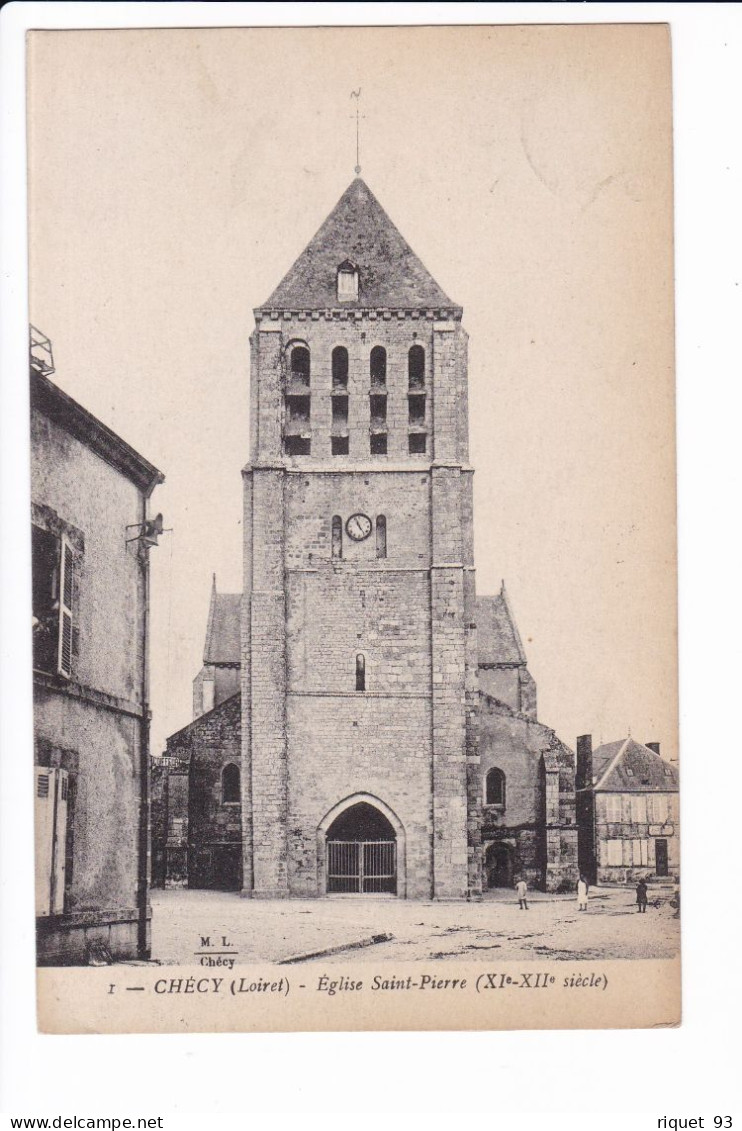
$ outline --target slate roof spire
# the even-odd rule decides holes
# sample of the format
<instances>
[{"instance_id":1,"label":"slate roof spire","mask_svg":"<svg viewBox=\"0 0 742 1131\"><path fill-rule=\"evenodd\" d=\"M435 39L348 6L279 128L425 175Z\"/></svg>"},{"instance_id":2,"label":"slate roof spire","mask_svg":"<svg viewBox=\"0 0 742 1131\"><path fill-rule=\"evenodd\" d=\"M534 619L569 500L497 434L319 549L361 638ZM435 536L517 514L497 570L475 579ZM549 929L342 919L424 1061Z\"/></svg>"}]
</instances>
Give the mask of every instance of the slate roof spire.
<instances>
[{"instance_id":1,"label":"slate roof spire","mask_svg":"<svg viewBox=\"0 0 742 1131\"><path fill-rule=\"evenodd\" d=\"M476 602L478 634L478 663L525 666L527 661L522 642L507 594L504 579L498 595L477 595Z\"/></svg>"},{"instance_id":2,"label":"slate roof spire","mask_svg":"<svg viewBox=\"0 0 742 1131\"><path fill-rule=\"evenodd\" d=\"M259 311L283 310L367 309L445 309L450 316L461 316L461 310L452 303L405 240L361 177L356 176L329 215L273 293ZM359 272L358 298L340 303L337 296L337 270L344 261L350 261Z\"/></svg>"},{"instance_id":3,"label":"slate roof spire","mask_svg":"<svg viewBox=\"0 0 742 1131\"><path fill-rule=\"evenodd\" d=\"M212 585L203 658L204 664L228 664L232 665L240 663L240 614L241 594L218 593L215 572L212 576Z\"/></svg>"}]
</instances>

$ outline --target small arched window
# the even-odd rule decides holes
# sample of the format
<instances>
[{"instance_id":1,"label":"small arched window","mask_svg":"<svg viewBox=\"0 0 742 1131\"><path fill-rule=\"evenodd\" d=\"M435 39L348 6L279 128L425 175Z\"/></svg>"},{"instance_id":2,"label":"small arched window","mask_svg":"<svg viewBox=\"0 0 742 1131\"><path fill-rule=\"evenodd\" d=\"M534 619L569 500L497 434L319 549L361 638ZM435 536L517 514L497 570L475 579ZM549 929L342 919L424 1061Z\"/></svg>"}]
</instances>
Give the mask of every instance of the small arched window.
<instances>
[{"instance_id":1,"label":"small arched window","mask_svg":"<svg viewBox=\"0 0 742 1131\"><path fill-rule=\"evenodd\" d=\"M340 388L347 389L348 381L349 363L348 350L343 346L336 346L332 352L332 384L333 388Z\"/></svg>"},{"instance_id":2,"label":"small arched window","mask_svg":"<svg viewBox=\"0 0 742 1131\"><path fill-rule=\"evenodd\" d=\"M356 691L360 691L362 692L366 690L366 673L365 656L362 654L357 654L356 659Z\"/></svg>"},{"instance_id":3,"label":"small arched window","mask_svg":"<svg viewBox=\"0 0 742 1131\"><path fill-rule=\"evenodd\" d=\"M425 352L422 346L415 344L410 349L408 353L408 377L410 389L420 389L424 387L425 383Z\"/></svg>"},{"instance_id":4,"label":"small arched window","mask_svg":"<svg viewBox=\"0 0 742 1131\"><path fill-rule=\"evenodd\" d=\"M505 807L505 774L498 768L491 768L486 776L485 785L485 804Z\"/></svg>"},{"instance_id":5,"label":"small arched window","mask_svg":"<svg viewBox=\"0 0 742 1131\"><path fill-rule=\"evenodd\" d=\"M292 382L303 385L308 387L310 383L310 353L308 348L303 345L296 345L291 349L290 360L290 364L291 378Z\"/></svg>"},{"instance_id":6,"label":"small arched window","mask_svg":"<svg viewBox=\"0 0 742 1131\"><path fill-rule=\"evenodd\" d=\"M385 515L378 515L376 519L376 558L383 559L387 557L387 521Z\"/></svg>"},{"instance_id":7,"label":"small arched window","mask_svg":"<svg viewBox=\"0 0 742 1131\"><path fill-rule=\"evenodd\" d=\"M221 779L222 803L239 803L241 799L240 796L240 771L238 766L232 762L223 767Z\"/></svg>"},{"instance_id":8,"label":"small arched window","mask_svg":"<svg viewBox=\"0 0 742 1131\"><path fill-rule=\"evenodd\" d=\"M370 381L372 386L379 387L386 385L387 356L385 348L381 346L376 346L372 348L370 355Z\"/></svg>"},{"instance_id":9,"label":"small arched window","mask_svg":"<svg viewBox=\"0 0 742 1131\"><path fill-rule=\"evenodd\" d=\"M342 517L335 515L332 519L332 559L338 559L342 558Z\"/></svg>"}]
</instances>

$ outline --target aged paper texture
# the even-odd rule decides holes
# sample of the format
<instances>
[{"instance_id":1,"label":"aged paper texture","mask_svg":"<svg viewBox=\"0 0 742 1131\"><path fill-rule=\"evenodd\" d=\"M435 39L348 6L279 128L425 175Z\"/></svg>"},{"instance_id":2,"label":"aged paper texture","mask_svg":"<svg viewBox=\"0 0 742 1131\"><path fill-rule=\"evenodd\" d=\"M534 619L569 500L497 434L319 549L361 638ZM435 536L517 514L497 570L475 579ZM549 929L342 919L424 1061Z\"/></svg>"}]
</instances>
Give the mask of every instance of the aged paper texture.
<instances>
[{"instance_id":1,"label":"aged paper texture","mask_svg":"<svg viewBox=\"0 0 742 1131\"><path fill-rule=\"evenodd\" d=\"M31 31L28 60L36 894L39 1028L50 1033L365 1029L670 1027L680 1022L680 884L677 704L670 31L665 25L496 27Z\"/></svg>"}]
</instances>

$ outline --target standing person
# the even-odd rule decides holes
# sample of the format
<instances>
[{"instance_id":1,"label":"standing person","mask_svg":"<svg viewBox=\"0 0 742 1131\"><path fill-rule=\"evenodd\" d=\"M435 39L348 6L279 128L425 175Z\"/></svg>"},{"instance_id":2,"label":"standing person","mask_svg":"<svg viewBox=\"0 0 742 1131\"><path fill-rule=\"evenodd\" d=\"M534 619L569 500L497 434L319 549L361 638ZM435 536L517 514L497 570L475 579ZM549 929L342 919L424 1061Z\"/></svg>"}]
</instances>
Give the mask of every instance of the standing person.
<instances>
[{"instance_id":1,"label":"standing person","mask_svg":"<svg viewBox=\"0 0 742 1131\"><path fill-rule=\"evenodd\" d=\"M676 877L676 886L673 897L670 901L670 905L675 909L674 912L673 918L678 919L680 918L680 894L679 877Z\"/></svg>"},{"instance_id":2,"label":"standing person","mask_svg":"<svg viewBox=\"0 0 742 1131\"><path fill-rule=\"evenodd\" d=\"M577 884L577 895L578 911L586 911L588 903L589 887L588 883L585 877L581 875Z\"/></svg>"},{"instance_id":3,"label":"standing person","mask_svg":"<svg viewBox=\"0 0 742 1131\"><path fill-rule=\"evenodd\" d=\"M515 886L519 902L519 909L523 909L528 910L527 895L527 885L524 879L520 878Z\"/></svg>"},{"instance_id":4,"label":"standing person","mask_svg":"<svg viewBox=\"0 0 742 1131\"><path fill-rule=\"evenodd\" d=\"M644 879L640 879L636 886L636 900L639 913L646 913L648 890L647 885Z\"/></svg>"}]
</instances>

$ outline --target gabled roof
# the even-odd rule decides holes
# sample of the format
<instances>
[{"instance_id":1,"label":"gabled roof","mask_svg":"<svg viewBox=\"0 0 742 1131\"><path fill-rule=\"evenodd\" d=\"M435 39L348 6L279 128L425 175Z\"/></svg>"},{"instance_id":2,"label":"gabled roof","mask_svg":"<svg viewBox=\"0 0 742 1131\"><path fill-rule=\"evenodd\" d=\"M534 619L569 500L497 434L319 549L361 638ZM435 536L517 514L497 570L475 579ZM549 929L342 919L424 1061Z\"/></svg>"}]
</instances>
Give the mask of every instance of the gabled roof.
<instances>
[{"instance_id":1,"label":"gabled roof","mask_svg":"<svg viewBox=\"0 0 742 1131\"><path fill-rule=\"evenodd\" d=\"M164 474L86 409L64 392L46 376L32 366L30 371L31 393L31 406L59 425L135 485L148 498L156 486L164 481Z\"/></svg>"},{"instance_id":2,"label":"gabled roof","mask_svg":"<svg viewBox=\"0 0 742 1131\"><path fill-rule=\"evenodd\" d=\"M476 612L478 659L479 664L512 664L525 665L526 657L507 595L503 580L500 593L495 596L478 596L476 600Z\"/></svg>"},{"instance_id":3,"label":"gabled roof","mask_svg":"<svg viewBox=\"0 0 742 1131\"><path fill-rule=\"evenodd\" d=\"M343 308L401 308L454 307L451 302L406 242L363 180L358 177L353 180L321 227L261 309L314 309ZM336 278L338 268L348 261L359 271L359 300L338 303Z\"/></svg>"},{"instance_id":4,"label":"gabled roof","mask_svg":"<svg viewBox=\"0 0 742 1131\"><path fill-rule=\"evenodd\" d=\"M218 594L216 588L216 578L214 574L212 585L212 589L203 660L207 664L240 664L240 618L241 594Z\"/></svg>"},{"instance_id":5,"label":"gabled roof","mask_svg":"<svg viewBox=\"0 0 742 1131\"><path fill-rule=\"evenodd\" d=\"M652 791L673 792L678 790L678 769L654 751L629 736L625 739L599 746L593 753L593 765L594 789L619 792L641 792Z\"/></svg>"}]
</instances>

